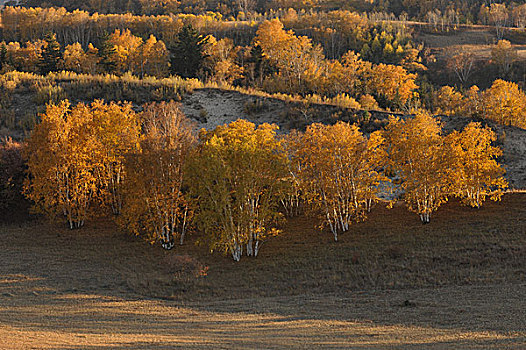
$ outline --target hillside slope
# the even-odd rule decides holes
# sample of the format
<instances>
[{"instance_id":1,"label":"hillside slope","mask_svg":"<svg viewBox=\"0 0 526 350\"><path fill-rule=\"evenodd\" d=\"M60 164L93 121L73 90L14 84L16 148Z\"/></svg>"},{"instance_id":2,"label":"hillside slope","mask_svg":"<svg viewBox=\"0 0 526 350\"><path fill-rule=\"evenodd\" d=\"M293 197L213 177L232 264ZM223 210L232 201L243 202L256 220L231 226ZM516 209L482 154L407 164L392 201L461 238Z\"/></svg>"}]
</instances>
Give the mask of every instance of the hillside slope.
<instances>
[{"instance_id":1,"label":"hillside slope","mask_svg":"<svg viewBox=\"0 0 526 350\"><path fill-rule=\"evenodd\" d=\"M365 132L374 131L386 125L389 113L372 111L369 119L363 118L363 111L350 110L326 105L311 105L307 106L301 103L293 103L271 98L267 98L243 94L235 91L228 91L217 89L198 89L192 93L184 96L182 102L183 111L189 117L197 121L198 127L207 129L242 118L258 124L265 123L276 123L284 133L291 129L303 129L311 122L333 123L339 120L358 123ZM512 189L526 189L526 130L488 122L499 138L499 142L503 150L502 162L505 166L507 172L506 176ZM445 131L460 130L472 120L468 118L441 116Z\"/></svg>"}]
</instances>

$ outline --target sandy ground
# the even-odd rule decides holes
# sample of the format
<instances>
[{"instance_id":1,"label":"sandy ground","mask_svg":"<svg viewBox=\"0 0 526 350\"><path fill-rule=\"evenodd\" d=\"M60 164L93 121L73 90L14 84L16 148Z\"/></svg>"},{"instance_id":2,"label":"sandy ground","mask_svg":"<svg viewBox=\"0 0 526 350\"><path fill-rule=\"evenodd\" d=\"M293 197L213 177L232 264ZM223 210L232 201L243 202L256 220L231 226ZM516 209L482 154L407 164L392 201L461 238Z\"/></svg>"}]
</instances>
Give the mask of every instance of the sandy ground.
<instances>
[{"instance_id":1,"label":"sandy ground","mask_svg":"<svg viewBox=\"0 0 526 350\"><path fill-rule=\"evenodd\" d=\"M247 119L257 124L268 123L275 123L279 125L281 120L280 115L286 109L283 101L269 98L263 98L247 95L233 91L224 91L217 89L199 89L185 96L182 102L182 107L185 115L197 121L199 128L212 129L219 125L225 124L238 119ZM260 101L263 106L260 111L248 114L246 106L256 101Z\"/></svg>"}]
</instances>

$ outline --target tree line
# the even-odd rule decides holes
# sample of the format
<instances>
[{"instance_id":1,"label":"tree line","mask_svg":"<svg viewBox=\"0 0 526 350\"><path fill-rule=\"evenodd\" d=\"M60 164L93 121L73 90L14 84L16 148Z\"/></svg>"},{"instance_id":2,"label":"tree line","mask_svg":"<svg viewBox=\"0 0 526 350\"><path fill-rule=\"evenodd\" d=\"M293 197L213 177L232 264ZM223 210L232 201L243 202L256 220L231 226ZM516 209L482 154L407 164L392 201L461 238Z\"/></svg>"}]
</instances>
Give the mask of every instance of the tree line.
<instances>
[{"instance_id":1,"label":"tree line","mask_svg":"<svg viewBox=\"0 0 526 350\"><path fill-rule=\"evenodd\" d=\"M349 51L339 59L327 59L322 48L306 36L298 36L292 31L285 29L281 21L276 19L260 24L251 47L237 47L229 37L218 40L212 36L203 36L190 26L184 26L179 32L174 45L169 47L152 35L146 41L127 30L118 30L100 39L97 46L89 44L85 51L80 43L70 44L62 51L54 35L48 34L43 41L26 43L24 47L15 42L0 44L0 65L7 70L11 67L22 70L38 72L44 74L61 70L67 70L79 73L98 73L121 74L129 72L140 77L148 76L166 77L169 73L188 78L198 77L205 80L257 88L267 92L306 95L316 95L348 101L349 107L359 107L358 99L370 106L380 106L386 108L401 109L417 96L416 74L410 72L416 67L424 68L418 61L417 52L401 65L374 63L362 59L360 54ZM390 49L386 51L406 57L403 50L396 50L389 44ZM370 49L376 50L375 42L379 42L377 34ZM382 32L382 36L390 36Z\"/></svg>"},{"instance_id":2,"label":"tree line","mask_svg":"<svg viewBox=\"0 0 526 350\"><path fill-rule=\"evenodd\" d=\"M101 101L73 106L66 100L49 106L24 147L29 176L24 185L24 194L34 202L35 209L53 219L67 222L70 229L81 228L86 220L105 211L111 212L123 228L152 242L160 241L165 248L174 248L176 238L182 244L190 227L209 248L227 253L238 262L243 255L256 256L267 238L280 233L279 224L285 217L304 211L319 218L320 226L329 227L336 241L340 233L349 231L353 222L364 220L377 202L388 203L396 189L401 187L408 208L419 215L423 223L429 223L432 212L451 197L457 197L468 206L480 207L487 197L498 200L507 184L503 177L504 171L498 162L501 150L493 144L496 138L492 129L472 122L461 131L444 135L439 121L421 110L404 119L391 118L387 127L368 135L361 132L357 126L342 122L333 125L311 124L305 131L279 135L275 125L263 124L258 126L243 119L197 133L195 125L184 116L175 102L147 104L139 114L126 103L105 103Z\"/></svg>"},{"instance_id":3,"label":"tree line","mask_svg":"<svg viewBox=\"0 0 526 350\"><path fill-rule=\"evenodd\" d=\"M322 46L326 56L332 59L339 58L349 50L362 53L365 58L376 63L400 63L412 55L414 50L420 48L412 42L412 29L402 24L370 21L367 16L346 10L334 10L327 12L310 12L289 10L267 16L260 16L252 21L240 21L228 20L212 14L193 15L147 16L90 14L82 11L67 12L65 9L8 7L1 12L1 40L22 43L41 40L50 32L55 33L58 41L63 46L78 43L86 50L90 42L96 45L105 33L111 33L117 30L129 29L133 35L138 36L145 41L152 35L164 42L169 47L175 43L179 32L184 26L191 26L204 36L211 35L219 39L230 38L236 46L249 46L259 25L267 20L279 18L288 30L292 30L301 35L307 36Z\"/></svg>"},{"instance_id":4,"label":"tree line","mask_svg":"<svg viewBox=\"0 0 526 350\"><path fill-rule=\"evenodd\" d=\"M381 0L362 1L324 0L313 1L309 0L296 1L286 0L270 0L266 1L244 0L225 0L221 1L201 0L183 0L179 1L171 0L138 0L124 1L118 0L104 1L75 1L51 0L44 3L33 0L18 1L18 4L27 7L43 6L48 7L66 7L70 12L78 9L92 13L96 12L101 14L118 13L133 13L138 15L187 14L202 14L208 12L214 12L218 15L227 18L253 18L260 14L270 14L289 9L297 11L311 11L322 12L338 8L359 12L375 13L382 12L399 16L404 15L407 19L420 20L429 18L431 14L441 22L451 19L464 23L475 23L482 24L487 23L492 12L505 13L509 18L508 24L520 27L523 22L524 4L514 1L489 2L484 0L467 1L463 0L446 1L438 0L423 1L409 0L393 0L389 1ZM440 18L442 13L445 18Z\"/></svg>"},{"instance_id":5,"label":"tree line","mask_svg":"<svg viewBox=\"0 0 526 350\"><path fill-rule=\"evenodd\" d=\"M13 69L44 74L63 70L89 74L111 74L122 75L129 72L137 77L178 75L187 78L198 78L203 81L253 88L270 93L280 93L333 99L348 107L407 111L414 107L422 107L432 110L444 102L436 100L435 87L428 82L436 78L426 66L432 58L413 42L411 31L406 25L390 21L379 21L345 10L332 11L324 13L289 10L281 12L279 18L254 22L224 21L211 15L165 16L100 15L54 9L8 7L2 11L3 38L19 36L20 40L0 43L0 67L4 72ZM509 41L501 40L492 48L491 69L497 66L500 78L509 80L518 74L517 53ZM469 83L477 64L473 55L468 52L452 52L444 67L455 74L462 87ZM247 32L246 45L238 45L235 38L214 27L217 23L229 29L235 28L232 33ZM43 40L24 41L20 38L38 38L43 36ZM113 32L106 32L104 28L112 28ZM74 35L66 34L70 30Z\"/></svg>"}]
</instances>

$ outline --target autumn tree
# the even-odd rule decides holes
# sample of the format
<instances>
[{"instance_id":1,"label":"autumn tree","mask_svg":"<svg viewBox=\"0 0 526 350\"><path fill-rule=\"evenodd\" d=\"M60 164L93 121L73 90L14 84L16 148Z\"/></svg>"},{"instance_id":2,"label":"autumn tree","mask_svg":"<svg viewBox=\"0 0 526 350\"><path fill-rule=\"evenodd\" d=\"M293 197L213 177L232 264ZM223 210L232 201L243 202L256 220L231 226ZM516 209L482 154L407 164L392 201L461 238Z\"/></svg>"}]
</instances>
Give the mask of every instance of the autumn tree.
<instances>
[{"instance_id":1,"label":"autumn tree","mask_svg":"<svg viewBox=\"0 0 526 350\"><path fill-rule=\"evenodd\" d=\"M523 5L517 5L513 8L512 13L513 22L515 26L523 30L526 26L526 4L521 4Z\"/></svg>"},{"instance_id":2,"label":"autumn tree","mask_svg":"<svg viewBox=\"0 0 526 350\"><path fill-rule=\"evenodd\" d=\"M116 65L116 69L123 73L128 71L132 72L136 70L136 67L140 67L140 49L143 43L142 38L133 35L129 29L123 30L122 31L117 29L114 33L110 35L109 43L113 45L114 51L113 58Z\"/></svg>"},{"instance_id":3,"label":"autumn tree","mask_svg":"<svg viewBox=\"0 0 526 350\"><path fill-rule=\"evenodd\" d=\"M382 172L387 157L383 148L383 137L378 133L374 133L367 139L359 130L357 126L341 122L331 126L316 123L310 125L300 139L292 156L299 164L299 176L303 195L315 210L323 213L324 221L330 228L336 242L339 233L348 231L352 222L364 219L373 202L378 200L378 185L386 179Z\"/></svg>"},{"instance_id":4,"label":"autumn tree","mask_svg":"<svg viewBox=\"0 0 526 350\"><path fill-rule=\"evenodd\" d=\"M232 83L236 80L243 77L243 67L239 65L236 61L240 48L234 46L232 39L225 38L218 41L211 36L208 51L208 58L213 81Z\"/></svg>"},{"instance_id":5,"label":"autumn tree","mask_svg":"<svg viewBox=\"0 0 526 350\"><path fill-rule=\"evenodd\" d=\"M502 3L491 3L488 9L483 5L480 12L486 13L490 23L495 27L496 37L497 35L497 40L502 40L505 30L508 25L509 19L509 13L506 7L506 4Z\"/></svg>"},{"instance_id":6,"label":"autumn tree","mask_svg":"<svg viewBox=\"0 0 526 350\"><path fill-rule=\"evenodd\" d=\"M454 71L461 84L466 84L470 77L473 71L473 67L475 62L475 57L473 53L464 51L454 51L451 55L447 60L447 66Z\"/></svg>"},{"instance_id":7,"label":"autumn tree","mask_svg":"<svg viewBox=\"0 0 526 350\"><path fill-rule=\"evenodd\" d=\"M169 66L169 53L165 44L154 36L152 34L144 43L140 49L140 56L138 62L139 66L138 73L142 76L146 75L159 77L163 77L168 74Z\"/></svg>"},{"instance_id":8,"label":"autumn tree","mask_svg":"<svg viewBox=\"0 0 526 350\"><path fill-rule=\"evenodd\" d=\"M441 135L441 127L439 122L425 111L417 111L415 116L405 119L391 118L386 131L386 136L389 147L389 156L392 168L395 173L401 180L401 187L404 192L404 199L409 209L419 215L423 223L429 223L432 212L438 209L441 204L447 201L448 197L450 181L448 176L449 160L444 154L443 139Z\"/></svg>"},{"instance_id":9,"label":"autumn tree","mask_svg":"<svg viewBox=\"0 0 526 350\"><path fill-rule=\"evenodd\" d=\"M90 43L86 52L84 51L79 43L74 43L76 44L67 45L64 51L63 56L62 65L64 69L72 71L79 73L92 73L96 72L96 69L99 59L97 52L98 50Z\"/></svg>"},{"instance_id":10,"label":"autumn tree","mask_svg":"<svg viewBox=\"0 0 526 350\"><path fill-rule=\"evenodd\" d=\"M305 36L297 36L291 31L284 30L283 25L277 18L272 20L263 22L259 27L254 41L257 46L261 47L264 57L279 70L279 75L274 77L278 80L273 82L276 86L275 90L283 89L281 85L285 84L287 92L305 92L304 87L306 75L309 70L316 70L318 66L324 59L323 53L321 47L313 45L312 40ZM283 83L279 80L283 78Z\"/></svg>"},{"instance_id":11,"label":"autumn tree","mask_svg":"<svg viewBox=\"0 0 526 350\"><path fill-rule=\"evenodd\" d=\"M448 86L443 86L438 92L436 96L436 111L438 114L451 115L455 115L459 113L463 109L464 101L463 95L452 87Z\"/></svg>"},{"instance_id":12,"label":"autumn tree","mask_svg":"<svg viewBox=\"0 0 526 350\"><path fill-rule=\"evenodd\" d=\"M125 160L125 156L130 153L136 152L139 140L140 126L138 118L130 103L118 104L113 102L106 104L100 100L96 100L89 106L92 119L89 127L92 133L96 151L91 156L94 167L94 174L97 180L98 197L102 204L110 208L113 214L118 214L122 211L123 203L123 184L126 178L126 171L124 167Z\"/></svg>"},{"instance_id":13,"label":"autumn tree","mask_svg":"<svg viewBox=\"0 0 526 350\"><path fill-rule=\"evenodd\" d=\"M37 73L41 72L40 67L42 60L41 54L45 43L40 40L33 42L27 42L23 45L17 42L11 42L7 44L7 55L9 64L16 68L17 70Z\"/></svg>"},{"instance_id":14,"label":"autumn tree","mask_svg":"<svg viewBox=\"0 0 526 350\"><path fill-rule=\"evenodd\" d=\"M127 177L125 203L120 221L127 229L136 234L144 235L153 242L160 240L163 248L170 249L174 247L174 238L178 236L182 245L190 217L192 213L187 196L184 192L184 168L196 140L194 133L194 126L181 112L178 104L172 101L146 105L141 117L142 121L143 135L140 141L140 148L129 153L126 162L126 173Z\"/></svg>"},{"instance_id":15,"label":"autumn tree","mask_svg":"<svg viewBox=\"0 0 526 350\"><path fill-rule=\"evenodd\" d=\"M464 93L464 97L462 105L462 110L466 115L478 118L482 116L481 112L482 108L482 98L480 89L476 85L473 85Z\"/></svg>"},{"instance_id":16,"label":"autumn tree","mask_svg":"<svg viewBox=\"0 0 526 350\"><path fill-rule=\"evenodd\" d=\"M82 227L89 213L89 206L97 191L97 180L92 158L96 151L96 146L90 128L92 116L87 105L80 104L72 108L68 101L63 101L56 105L50 104L41 116L41 121L34 129L28 141L26 153L30 177L24 188L28 198L35 202L35 210L46 214L51 218L64 215L71 229Z\"/></svg>"},{"instance_id":17,"label":"autumn tree","mask_svg":"<svg viewBox=\"0 0 526 350\"><path fill-rule=\"evenodd\" d=\"M418 86L415 82L416 76L415 74L409 73L401 66L380 64L372 68L370 80L368 83L373 92L378 96L386 99L396 106L401 107L413 97Z\"/></svg>"},{"instance_id":18,"label":"autumn tree","mask_svg":"<svg viewBox=\"0 0 526 350\"><path fill-rule=\"evenodd\" d=\"M287 159L281 142L276 137L276 125L263 124L257 127L248 121L240 120L220 126L211 131L202 131L200 137L201 141L196 158L190 169L192 193L198 198L199 210L196 218L198 226L209 240L211 249L230 253L235 261L240 261L245 246L247 256L257 256L265 237L279 233L272 225L279 217L278 208L282 186L289 181L286 163Z\"/></svg>"},{"instance_id":19,"label":"autumn tree","mask_svg":"<svg viewBox=\"0 0 526 350\"><path fill-rule=\"evenodd\" d=\"M63 56L63 67L67 70L71 71L80 72L82 68L82 64L84 60L85 55L84 51L79 43L74 43L76 44L66 45Z\"/></svg>"},{"instance_id":20,"label":"autumn tree","mask_svg":"<svg viewBox=\"0 0 526 350\"><path fill-rule=\"evenodd\" d=\"M461 198L462 202L473 207L479 208L488 196L494 200L499 200L502 194L502 190L507 186L507 181L503 178L504 170L496 159L503 154L500 148L492 145L496 140L496 134L488 127L482 127L480 123L476 123L472 122L466 126L462 132L455 131L448 135L446 140L449 156L452 160L450 167L452 184L454 193Z\"/></svg>"},{"instance_id":21,"label":"autumn tree","mask_svg":"<svg viewBox=\"0 0 526 350\"><path fill-rule=\"evenodd\" d=\"M367 90L368 80L372 73L372 63L362 60L359 54L350 51L345 53L339 61L330 62L327 67L328 74L325 82L322 82L326 85L322 91L327 95L331 96L346 93L352 96L357 96Z\"/></svg>"},{"instance_id":22,"label":"autumn tree","mask_svg":"<svg viewBox=\"0 0 526 350\"><path fill-rule=\"evenodd\" d=\"M504 77L508 75L514 63L518 57L517 50L512 47L511 43L507 40L499 40L497 44L492 48L491 53L491 61L498 66L502 77Z\"/></svg>"},{"instance_id":23,"label":"autumn tree","mask_svg":"<svg viewBox=\"0 0 526 350\"><path fill-rule=\"evenodd\" d=\"M302 133L292 129L290 132L280 138L288 158L286 164L289 175L289 179L281 189L280 198L280 202L285 214L289 217L295 216L300 213L301 205L304 202L302 192L300 174L302 165L297 153L301 146Z\"/></svg>"},{"instance_id":24,"label":"autumn tree","mask_svg":"<svg viewBox=\"0 0 526 350\"><path fill-rule=\"evenodd\" d=\"M491 87L482 93L481 106L483 117L490 119L502 124L516 126L522 128L526 128L526 96L523 91L519 88L517 84L498 79L494 82Z\"/></svg>"}]
</instances>

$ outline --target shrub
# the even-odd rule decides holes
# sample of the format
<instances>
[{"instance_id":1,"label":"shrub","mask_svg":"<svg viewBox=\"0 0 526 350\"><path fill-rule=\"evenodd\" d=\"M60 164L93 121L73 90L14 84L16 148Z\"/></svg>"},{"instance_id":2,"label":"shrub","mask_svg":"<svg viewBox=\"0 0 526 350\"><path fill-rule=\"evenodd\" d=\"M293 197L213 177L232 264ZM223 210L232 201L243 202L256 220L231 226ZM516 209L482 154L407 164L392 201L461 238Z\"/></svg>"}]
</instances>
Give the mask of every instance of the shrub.
<instances>
[{"instance_id":1,"label":"shrub","mask_svg":"<svg viewBox=\"0 0 526 350\"><path fill-rule=\"evenodd\" d=\"M21 143L14 141L10 138L6 138L0 141L0 209L5 209L22 201L23 199L22 190L26 167L22 155L22 150L23 146Z\"/></svg>"}]
</instances>

